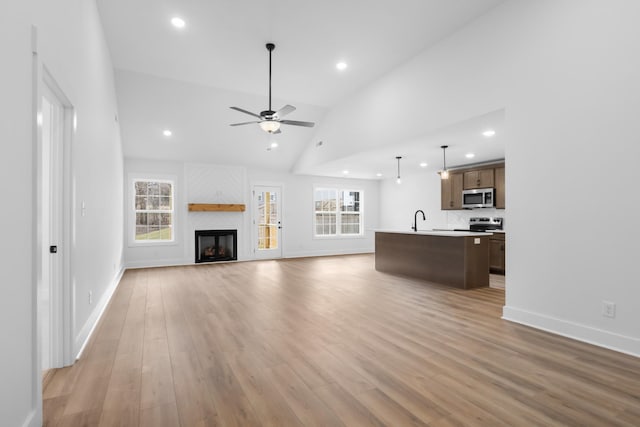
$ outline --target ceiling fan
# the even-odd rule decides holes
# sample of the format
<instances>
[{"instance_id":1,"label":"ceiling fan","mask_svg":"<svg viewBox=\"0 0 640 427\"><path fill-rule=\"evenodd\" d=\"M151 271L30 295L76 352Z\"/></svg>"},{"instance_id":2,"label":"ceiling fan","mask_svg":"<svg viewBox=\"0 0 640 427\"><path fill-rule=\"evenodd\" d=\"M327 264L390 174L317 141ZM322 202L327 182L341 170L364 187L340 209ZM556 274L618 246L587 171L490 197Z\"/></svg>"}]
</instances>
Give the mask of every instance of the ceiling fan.
<instances>
[{"instance_id":1,"label":"ceiling fan","mask_svg":"<svg viewBox=\"0 0 640 427\"><path fill-rule=\"evenodd\" d=\"M307 127L313 127L316 123L303 121L287 120L283 120L284 116L294 111L296 108L290 105L286 105L277 111L273 111L271 105L271 60L272 52L276 45L272 43L267 43L266 47L269 52L269 104L268 109L257 114L238 107L230 107L230 108L255 117L261 120L245 122L231 124L230 126L237 126L255 123L258 123L263 130L269 133L274 134L281 133L280 126L282 124Z\"/></svg>"}]
</instances>

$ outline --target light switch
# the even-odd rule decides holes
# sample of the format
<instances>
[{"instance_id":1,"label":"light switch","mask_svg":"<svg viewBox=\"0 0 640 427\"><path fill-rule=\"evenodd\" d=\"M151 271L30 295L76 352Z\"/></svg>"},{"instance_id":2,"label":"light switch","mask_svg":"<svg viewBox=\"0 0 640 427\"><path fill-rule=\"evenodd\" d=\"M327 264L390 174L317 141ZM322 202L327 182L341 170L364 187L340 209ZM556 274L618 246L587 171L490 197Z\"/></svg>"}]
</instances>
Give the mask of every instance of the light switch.
<instances>
[{"instance_id":1,"label":"light switch","mask_svg":"<svg viewBox=\"0 0 640 427\"><path fill-rule=\"evenodd\" d=\"M474 238L474 244L478 245L480 244L481 240L480 238Z\"/></svg>"}]
</instances>

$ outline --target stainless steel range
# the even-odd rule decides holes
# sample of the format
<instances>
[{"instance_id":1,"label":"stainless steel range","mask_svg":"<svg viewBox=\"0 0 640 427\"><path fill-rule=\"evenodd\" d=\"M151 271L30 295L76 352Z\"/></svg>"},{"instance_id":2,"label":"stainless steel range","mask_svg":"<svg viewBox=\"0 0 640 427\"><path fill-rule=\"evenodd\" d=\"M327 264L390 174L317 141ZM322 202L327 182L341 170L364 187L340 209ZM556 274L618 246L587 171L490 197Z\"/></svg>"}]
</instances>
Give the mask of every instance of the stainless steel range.
<instances>
[{"instance_id":1,"label":"stainless steel range","mask_svg":"<svg viewBox=\"0 0 640 427\"><path fill-rule=\"evenodd\" d=\"M463 231L482 232L496 230L503 230L503 217L473 217L469 219L469 228L465 229L454 229L454 231Z\"/></svg>"}]
</instances>

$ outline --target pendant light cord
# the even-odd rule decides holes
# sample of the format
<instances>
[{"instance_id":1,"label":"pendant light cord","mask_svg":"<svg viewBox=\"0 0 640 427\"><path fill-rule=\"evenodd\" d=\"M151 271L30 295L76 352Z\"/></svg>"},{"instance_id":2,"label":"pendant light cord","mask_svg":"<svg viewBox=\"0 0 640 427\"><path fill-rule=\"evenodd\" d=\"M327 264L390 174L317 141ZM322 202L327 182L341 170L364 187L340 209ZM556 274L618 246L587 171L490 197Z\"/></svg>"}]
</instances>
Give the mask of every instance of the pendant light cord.
<instances>
[{"instance_id":1,"label":"pendant light cord","mask_svg":"<svg viewBox=\"0 0 640 427\"><path fill-rule=\"evenodd\" d=\"M443 171L446 171L446 150L448 147L448 145L444 145L440 147L443 149Z\"/></svg>"}]
</instances>

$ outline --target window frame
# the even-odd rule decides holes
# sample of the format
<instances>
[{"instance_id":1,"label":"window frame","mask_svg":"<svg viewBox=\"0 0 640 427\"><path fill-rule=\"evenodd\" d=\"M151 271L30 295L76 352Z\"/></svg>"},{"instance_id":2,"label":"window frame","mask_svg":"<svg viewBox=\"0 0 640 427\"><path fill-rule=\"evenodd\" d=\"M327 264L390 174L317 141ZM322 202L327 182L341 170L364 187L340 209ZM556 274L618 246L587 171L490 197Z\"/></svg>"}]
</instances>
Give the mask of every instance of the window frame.
<instances>
[{"instance_id":1,"label":"window frame","mask_svg":"<svg viewBox=\"0 0 640 427\"><path fill-rule=\"evenodd\" d=\"M357 188L336 186L324 185L314 185L312 196L312 233L313 239L323 240L332 239L361 239L366 237L364 227L365 222L364 213L364 190ZM315 204L316 201L315 196L317 191L323 191L321 190L332 191L336 191L336 210L327 212L336 213L336 234L316 234L316 214L323 211L316 211ZM341 234L342 219L342 215L349 212L343 212L339 210L340 206L340 196L341 192L359 192L359 215L360 219L359 224L359 234Z\"/></svg>"},{"instance_id":2,"label":"window frame","mask_svg":"<svg viewBox=\"0 0 640 427\"><path fill-rule=\"evenodd\" d=\"M129 222L127 237L129 247L160 246L170 246L178 244L177 238L178 228L178 210L176 209L177 195L177 177L173 176L135 173L137 174L129 174L128 182L129 200L128 212ZM171 225L172 233L172 239L154 240L136 240L136 215L137 213L135 200L136 196L135 185L136 182L150 182L167 183L171 184L172 209L169 211L165 210L157 212L164 213L170 213L172 217Z\"/></svg>"}]
</instances>

